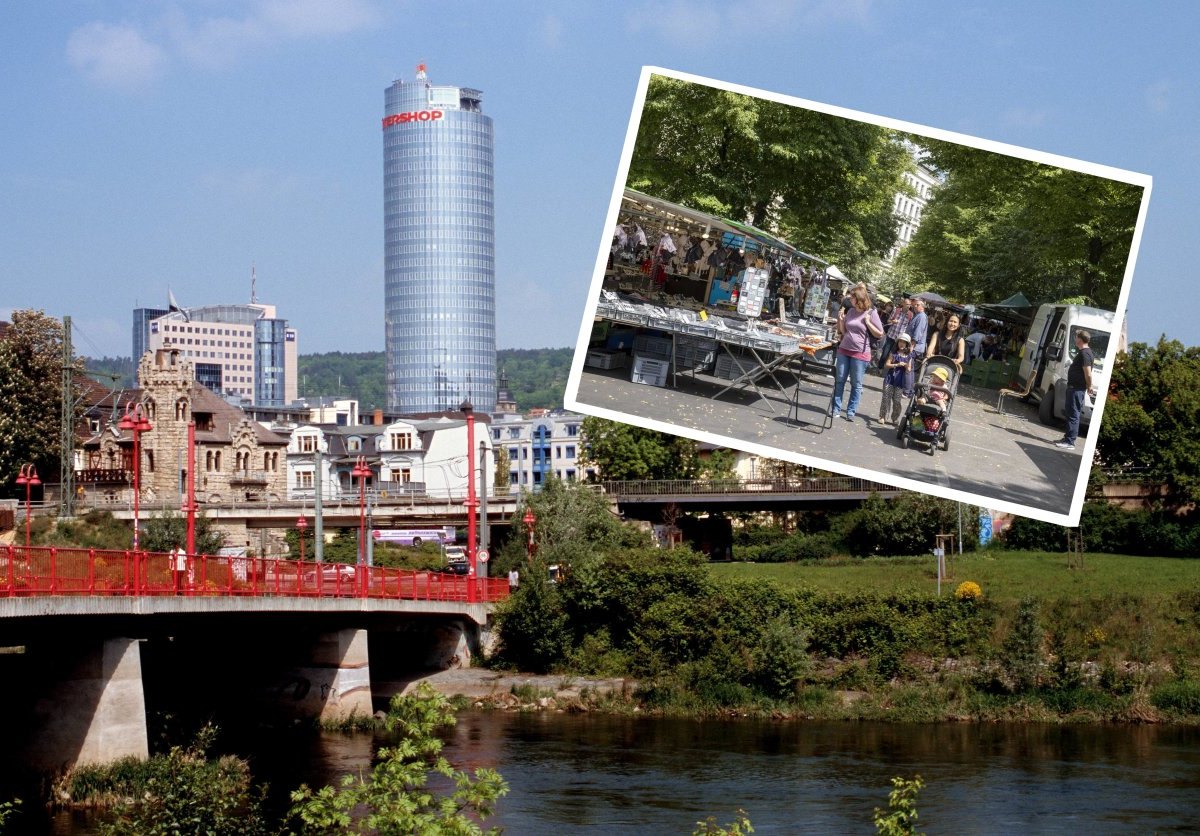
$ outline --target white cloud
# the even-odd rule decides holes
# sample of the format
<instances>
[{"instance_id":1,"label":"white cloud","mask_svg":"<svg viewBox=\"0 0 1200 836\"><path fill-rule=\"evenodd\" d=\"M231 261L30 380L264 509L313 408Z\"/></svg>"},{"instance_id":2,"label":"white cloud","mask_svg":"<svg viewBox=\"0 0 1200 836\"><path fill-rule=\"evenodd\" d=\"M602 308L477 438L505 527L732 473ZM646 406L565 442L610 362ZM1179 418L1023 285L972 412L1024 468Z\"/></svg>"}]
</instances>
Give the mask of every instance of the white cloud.
<instances>
[{"instance_id":1,"label":"white cloud","mask_svg":"<svg viewBox=\"0 0 1200 836\"><path fill-rule=\"evenodd\" d=\"M629 29L635 33L648 31L678 44L703 45L714 43L732 33L737 36L749 35L767 30L790 30L800 26L816 26L835 20L848 20L862 25L869 20L873 0L728 0L724 2L686 2L682 0L648 0L628 15Z\"/></svg>"},{"instance_id":2,"label":"white cloud","mask_svg":"<svg viewBox=\"0 0 1200 836\"><path fill-rule=\"evenodd\" d=\"M1160 113L1167 111L1170 105L1169 92L1170 94L1170 85L1166 80L1161 80L1148 87L1145 91L1145 99L1147 107L1153 112Z\"/></svg>"},{"instance_id":3,"label":"white cloud","mask_svg":"<svg viewBox=\"0 0 1200 836\"><path fill-rule=\"evenodd\" d=\"M540 27L540 32L542 40L546 46L552 49L558 48L561 44L564 31L564 27L561 19L554 15L548 15L542 21Z\"/></svg>"},{"instance_id":4,"label":"white cloud","mask_svg":"<svg viewBox=\"0 0 1200 836\"><path fill-rule=\"evenodd\" d=\"M163 48L149 41L134 27L127 25L112 25L100 22L93 22L74 30L68 38L66 53L68 62L90 80L102 86L123 90L132 90L144 87L159 77L168 64L168 56Z\"/></svg>"},{"instance_id":5,"label":"white cloud","mask_svg":"<svg viewBox=\"0 0 1200 836\"><path fill-rule=\"evenodd\" d=\"M69 38L67 50L69 62L96 83L118 88L130 88L147 83L163 72L172 57L198 67L217 68L229 66L263 49L289 42L342 36L374 25L381 18L373 0L340 0L336 4L323 0L252 0L243 14L236 16L219 16L189 13L183 6L173 6L156 19L116 25L95 21L75 30Z\"/></svg>"},{"instance_id":6,"label":"white cloud","mask_svg":"<svg viewBox=\"0 0 1200 836\"><path fill-rule=\"evenodd\" d=\"M1046 121L1048 115L1046 109L1033 109L1022 107L1015 107L1005 110L1002 116L1002 121L1007 125L1020 128L1035 127L1042 126Z\"/></svg>"}]
</instances>

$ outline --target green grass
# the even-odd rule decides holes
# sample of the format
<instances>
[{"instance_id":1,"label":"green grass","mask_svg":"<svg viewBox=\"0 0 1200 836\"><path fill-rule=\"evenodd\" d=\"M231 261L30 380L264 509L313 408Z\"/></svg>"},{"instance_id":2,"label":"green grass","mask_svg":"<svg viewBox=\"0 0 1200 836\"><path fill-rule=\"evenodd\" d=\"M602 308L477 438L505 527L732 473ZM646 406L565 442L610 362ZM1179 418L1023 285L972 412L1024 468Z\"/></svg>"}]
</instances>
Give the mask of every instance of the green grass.
<instances>
[{"instance_id":1,"label":"green grass","mask_svg":"<svg viewBox=\"0 0 1200 836\"><path fill-rule=\"evenodd\" d=\"M1170 596L1184 590L1200 588L1200 559L1145 557L1087 553L1082 570L1069 567L1066 554L991 551L948 558L950 579L942 582L942 595L951 595L958 584L969 579L981 585L984 595L998 601L1016 601L1028 595L1048 599L1069 597L1089 599L1132 592L1149 598ZM819 592L921 592L937 595L936 563L931 555L927 557L836 559L814 563L754 564L746 563L712 564L710 569L715 577L751 580L771 579L785 586L804 586Z\"/></svg>"}]
</instances>

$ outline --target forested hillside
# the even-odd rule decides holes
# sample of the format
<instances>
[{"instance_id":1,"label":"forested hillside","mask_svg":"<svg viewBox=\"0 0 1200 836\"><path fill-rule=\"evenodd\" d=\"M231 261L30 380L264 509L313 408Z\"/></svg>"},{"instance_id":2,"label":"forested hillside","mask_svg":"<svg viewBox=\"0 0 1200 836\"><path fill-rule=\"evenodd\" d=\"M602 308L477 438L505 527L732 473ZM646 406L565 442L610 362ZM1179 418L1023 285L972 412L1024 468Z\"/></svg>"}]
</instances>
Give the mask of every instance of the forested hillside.
<instances>
[{"instance_id":1,"label":"forested hillside","mask_svg":"<svg viewBox=\"0 0 1200 836\"><path fill-rule=\"evenodd\" d=\"M303 398L336 396L358 399L363 413L385 406L384 375L384 352L332 353L301 355L299 359L299 395ZM498 370L507 374L510 388L521 412L540 407L551 408L562 406L573 351L569 348L547 348L543 349L499 349L497 360ZM104 357L99 359L87 358L87 368L94 372L123 375L121 386L134 386L133 365L129 359Z\"/></svg>"},{"instance_id":2,"label":"forested hillside","mask_svg":"<svg viewBox=\"0 0 1200 836\"><path fill-rule=\"evenodd\" d=\"M384 356L383 352L349 353L334 352L323 354L304 355L299 358L300 397L331 395L357 398L363 412L385 406L384 376ZM507 349L498 351L497 368L507 374L511 390L521 412L538 407L562 407L566 383L573 352L568 348L553 349Z\"/></svg>"}]
</instances>

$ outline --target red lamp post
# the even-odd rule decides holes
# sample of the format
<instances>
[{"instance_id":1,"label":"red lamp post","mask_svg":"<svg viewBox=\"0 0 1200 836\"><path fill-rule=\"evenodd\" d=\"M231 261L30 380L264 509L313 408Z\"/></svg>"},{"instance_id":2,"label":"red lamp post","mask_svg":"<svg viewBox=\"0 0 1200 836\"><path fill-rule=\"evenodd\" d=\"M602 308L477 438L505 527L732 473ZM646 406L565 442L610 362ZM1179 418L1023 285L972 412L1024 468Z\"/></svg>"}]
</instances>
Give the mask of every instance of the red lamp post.
<instances>
[{"instance_id":1,"label":"red lamp post","mask_svg":"<svg viewBox=\"0 0 1200 836\"><path fill-rule=\"evenodd\" d=\"M527 556L530 567L532 567L532 560L535 546L534 539L535 534L534 529L536 522L536 518L531 508L527 508L522 520L527 530L528 541L527 544Z\"/></svg>"},{"instance_id":2,"label":"red lamp post","mask_svg":"<svg viewBox=\"0 0 1200 836\"><path fill-rule=\"evenodd\" d=\"M28 556L31 540L31 489L41 483L34 464L30 463L21 466L16 482L18 486L24 485L26 494L25 510L26 532L26 551Z\"/></svg>"},{"instance_id":3,"label":"red lamp post","mask_svg":"<svg viewBox=\"0 0 1200 836\"><path fill-rule=\"evenodd\" d=\"M371 468L367 465L365 456L359 456L352 471L352 477L360 478L360 527L357 564L361 581L360 594L365 598L367 589L366 561L365 557L366 541L365 506L365 488L366 480L371 474Z\"/></svg>"},{"instance_id":4,"label":"red lamp post","mask_svg":"<svg viewBox=\"0 0 1200 836\"><path fill-rule=\"evenodd\" d=\"M118 423L118 429L131 431L133 436L133 467L134 485L133 518L134 525L133 534L133 548L135 553L139 551L139 535L140 523L139 519L140 499L140 435L144 432L151 430L152 426L144 414L141 403L128 404L125 413Z\"/></svg>"},{"instance_id":5,"label":"red lamp post","mask_svg":"<svg viewBox=\"0 0 1200 836\"><path fill-rule=\"evenodd\" d=\"M305 534L308 524L305 516L301 515L296 522L296 527L298 532L298 536L300 553L300 561L305 563Z\"/></svg>"}]
</instances>

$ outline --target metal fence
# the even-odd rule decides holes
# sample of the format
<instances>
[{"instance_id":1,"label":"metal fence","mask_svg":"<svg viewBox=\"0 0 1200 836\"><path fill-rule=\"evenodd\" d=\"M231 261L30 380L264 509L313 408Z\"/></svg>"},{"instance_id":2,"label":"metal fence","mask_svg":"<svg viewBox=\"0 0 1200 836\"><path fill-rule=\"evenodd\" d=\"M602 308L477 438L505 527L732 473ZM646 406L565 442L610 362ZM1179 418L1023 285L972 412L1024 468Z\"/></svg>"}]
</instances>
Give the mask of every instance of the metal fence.
<instances>
[{"instance_id":1,"label":"metal fence","mask_svg":"<svg viewBox=\"0 0 1200 836\"><path fill-rule=\"evenodd\" d=\"M175 556L163 553L44 547L13 546L0 548L0 597L57 596L195 596L361 598L426 601L486 602L502 601L510 593L506 578L475 578L437 572L251 557L195 555Z\"/></svg>"},{"instance_id":2,"label":"metal fence","mask_svg":"<svg viewBox=\"0 0 1200 836\"><path fill-rule=\"evenodd\" d=\"M824 477L778 479L674 480L614 481L600 483L602 493L614 496L633 496L751 494L845 493L896 492L898 488L855 477L832 476Z\"/></svg>"}]
</instances>

